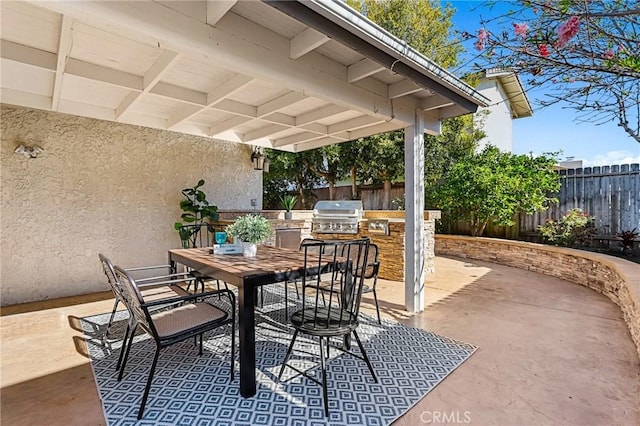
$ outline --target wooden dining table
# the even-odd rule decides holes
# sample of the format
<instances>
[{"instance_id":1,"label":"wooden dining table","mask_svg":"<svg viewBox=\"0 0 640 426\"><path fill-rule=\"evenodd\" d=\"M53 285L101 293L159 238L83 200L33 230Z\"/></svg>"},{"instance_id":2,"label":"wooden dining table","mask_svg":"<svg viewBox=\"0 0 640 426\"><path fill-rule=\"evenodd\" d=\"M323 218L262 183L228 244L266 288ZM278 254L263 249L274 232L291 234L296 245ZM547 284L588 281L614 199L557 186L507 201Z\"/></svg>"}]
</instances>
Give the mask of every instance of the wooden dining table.
<instances>
[{"instance_id":1,"label":"wooden dining table","mask_svg":"<svg viewBox=\"0 0 640 426\"><path fill-rule=\"evenodd\" d=\"M302 276L305 272L304 251L267 246L259 246L255 257L249 258L242 255L229 255L213 254L211 248L179 249L169 250L169 261L174 270L180 264L216 279L222 280L238 288L240 379L240 394L246 398L256 395L255 304L256 290L260 286L287 281L292 281ZM307 273L312 275L327 272L331 264L328 260L326 265L317 265L313 268L307 268ZM310 253L308 259L308 264L313 266L314 262L309 262Z\"/></svg>"}]
</instances>

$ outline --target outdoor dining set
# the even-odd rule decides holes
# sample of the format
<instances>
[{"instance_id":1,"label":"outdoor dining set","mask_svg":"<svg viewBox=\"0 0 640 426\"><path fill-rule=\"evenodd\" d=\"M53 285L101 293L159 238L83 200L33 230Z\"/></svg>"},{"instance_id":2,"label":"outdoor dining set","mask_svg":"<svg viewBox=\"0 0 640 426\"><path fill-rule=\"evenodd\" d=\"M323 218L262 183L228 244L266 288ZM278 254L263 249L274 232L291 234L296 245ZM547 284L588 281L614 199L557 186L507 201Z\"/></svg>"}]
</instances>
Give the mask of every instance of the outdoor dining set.
<instances>
[{"instance_id":1,"label":"outdoor dining set","mask_svg":"<svg viewBox=\"0 0 640 426\"><path fill-rule=\"evenodd\" d=\"M256 314L261 308L259 293L268 285L296 286L296 310L289 315L287 299L285 302L287 326L291 327L292 337L280 367L277 382L281 379L287 367L322 386L324 414L329 417L327 363L332 349L345 352L362 360L367 367L361 374L370 376L367 380L378 381L376 373L358 333L360 303L366 280L377 267L377 248L368 238L329 240L308 239L301 242L299 250L261 245L254 257L246 257L241 254L214 254L213 248L193 239L192 247L168 250L168 264L145 267L126 268L116 265L106 256L99 254L102 266L115 297L112 313L103 340L123 339L116 368L119 382L127 373L127 362L137 331L141 330L155 341L155 354L148 353L151 365L138 413L138 419L143 418L145 406L153 388L153 380L161 350L177 343L193 339L194 347L202 355L203 341L231 334L231 348L229 358L229 386L233 386L236 371L235 340L239 340L239 392L243 398L256 396ZM310 374L290 362L299 334L308 336L318 344L320 373ZM128 314L126 328L123 337L112 332L112 324L120 303L124 305ZM359 350L351 350L352 336Z\"/></svg>"}]
</instances>

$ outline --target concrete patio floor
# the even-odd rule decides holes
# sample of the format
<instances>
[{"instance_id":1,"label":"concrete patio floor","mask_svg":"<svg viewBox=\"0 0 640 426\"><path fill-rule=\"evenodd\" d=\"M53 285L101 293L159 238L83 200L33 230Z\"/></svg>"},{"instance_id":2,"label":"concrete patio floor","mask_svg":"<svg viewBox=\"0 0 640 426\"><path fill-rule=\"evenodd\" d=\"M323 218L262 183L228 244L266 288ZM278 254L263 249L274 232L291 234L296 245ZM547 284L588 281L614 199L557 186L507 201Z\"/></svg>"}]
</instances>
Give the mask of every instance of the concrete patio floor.
<instances>
[{"instance_id":1,"label":"concrete patio floor","mask_svg":"<svg viewBox=\"0 0 640 426\"><path fill-rule=\"evenodd\" d=\"M429 424L520 425L640 425L640 361L619 309L604 296L584 287L544 275L484 262L438 257L436 263L437 273L427 281L425 313L410 316L402 307L404 292L402 283L380 280L378 292L382 314L389 318L479 346L478 351L394 424L398 426ZM100 402L77 318L110 311L113 302L109 292L2 308L0 323L1 364L0 423L6 425L105 425ZM372 294L364 296L365 310L374 313Z\"/></svg>"}]
</instances>

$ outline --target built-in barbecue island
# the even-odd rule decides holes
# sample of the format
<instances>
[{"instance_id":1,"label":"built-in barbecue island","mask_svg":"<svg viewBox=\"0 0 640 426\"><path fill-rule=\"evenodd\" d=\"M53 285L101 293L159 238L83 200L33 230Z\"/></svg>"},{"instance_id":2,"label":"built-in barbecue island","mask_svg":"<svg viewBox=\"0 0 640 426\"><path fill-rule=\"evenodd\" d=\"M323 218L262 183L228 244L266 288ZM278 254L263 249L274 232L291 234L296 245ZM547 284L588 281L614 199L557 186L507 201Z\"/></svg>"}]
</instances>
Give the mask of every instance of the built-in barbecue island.
<instances>
[{"instance_id":1,"label":"built-in barbecue island","mask_svg":"<svg viewBox=\"0 0 640 426\"><path fill-rule=\"evenodd\" d=\"M380 262L379 278L397 281L404 281L405 238L405 211L391 210L364 210L360 200L341 200L337 201L319 201L313 210L293 210L293 219L285 220L283 211L220 211L220 221L215 225L222 227L230 223L238 216L249 213L261 214L269 220L272 226L272 234L266 245L297 248L301 240L305 238L334 239L348 239L360 237L370 237L372 242L378 245ZM427 275L435 272L435 221L441 218L440 210L429 210L424 212L424 243L425 263L424 268Z\"/></svg>"}]
</instances>

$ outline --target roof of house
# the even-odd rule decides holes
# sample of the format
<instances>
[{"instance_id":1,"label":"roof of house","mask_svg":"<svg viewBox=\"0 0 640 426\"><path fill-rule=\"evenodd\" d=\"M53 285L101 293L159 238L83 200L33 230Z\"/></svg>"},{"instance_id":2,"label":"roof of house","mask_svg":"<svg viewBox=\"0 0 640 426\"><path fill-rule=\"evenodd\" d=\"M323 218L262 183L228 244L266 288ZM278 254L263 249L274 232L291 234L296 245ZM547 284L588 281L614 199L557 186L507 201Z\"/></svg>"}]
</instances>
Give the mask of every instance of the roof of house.
<instances>
[{"instance_id":1,"label":"roof of house","mask_svg":"<svg viewBox=\"0 0 640 426\"><path fill-rule=\"evenodd\" d=\"M533 116L533 111L524 90L521 82L518 76L513 70L507 68L497 67L485 70L484 75L486 78L497 79L503 88L509 101L511 111L511 115L513 119Z\"/></svg>"},{"instance_id":2,"label":"roof of house","mask_svg":"<svg viewBox=\"0 0 640 426\"><path fill-rule=\"evenodd\" d=\"M163 2L149 1L1 2L2 102L36 108L292 151L302 151L412 125L416 109L432 121L473 112L489 102L480 93L343 3L335 1L225 1Z\"/></svg>"}]
</instances>

